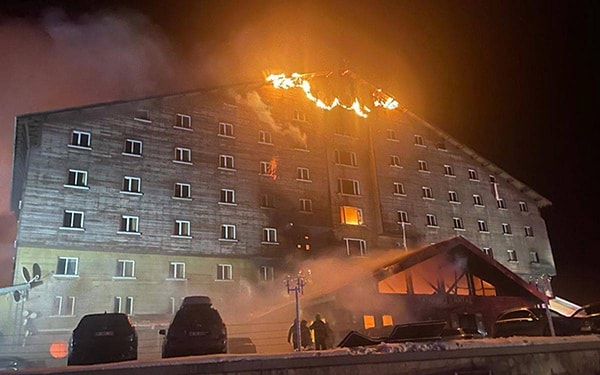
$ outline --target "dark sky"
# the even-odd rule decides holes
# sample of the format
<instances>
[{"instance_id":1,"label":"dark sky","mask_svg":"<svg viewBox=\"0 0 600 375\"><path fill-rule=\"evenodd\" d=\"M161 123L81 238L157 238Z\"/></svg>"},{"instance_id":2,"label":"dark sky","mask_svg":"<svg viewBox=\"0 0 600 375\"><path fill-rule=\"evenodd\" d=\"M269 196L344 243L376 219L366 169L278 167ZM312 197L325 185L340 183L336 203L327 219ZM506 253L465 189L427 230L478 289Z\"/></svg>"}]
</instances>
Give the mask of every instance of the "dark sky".
<instances>
[{"instance_id":1,"label":"dark sky","mask_svg":"<svg viewBox=\"0 0 600 375\"><path fill-rule=\"evenodd\" d=\"M597 151L594 140L600 78L596 35L599 11L595 2L534 1L214 1L47 1L5 0L0 7L0 191L1 247L5 257L12 255L13 227L9 207L13 118L18 114L172 92L211 85L260 80L268 73L313 72L348 68L395 97L407 108L446 132L553 202L553 206L544 210L558 271L553 283L557 294L582 304L600 298L598 266L600 247L596 234L596 213L600 207L595 182Z\"/></svg>"}]
</instances>

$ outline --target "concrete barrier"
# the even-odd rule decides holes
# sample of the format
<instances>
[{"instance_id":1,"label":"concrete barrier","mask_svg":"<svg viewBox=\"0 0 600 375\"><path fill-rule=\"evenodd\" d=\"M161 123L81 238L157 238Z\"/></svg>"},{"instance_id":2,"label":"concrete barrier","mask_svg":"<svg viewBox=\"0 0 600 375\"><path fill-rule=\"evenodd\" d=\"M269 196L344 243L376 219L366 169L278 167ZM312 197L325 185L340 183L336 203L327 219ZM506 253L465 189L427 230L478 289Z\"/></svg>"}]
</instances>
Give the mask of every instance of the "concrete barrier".
<instances>
[{"instance_id":1,"label":"concrete barrier","mask_svg":"<svg viewBox=\"0 0 600 375\"><path fill-rule=\"evenodd\" d=\"M256 375L260 374L277 375L359 375L366 374L389 375L473 375L477 374L510 375L600 375L600 337L596 336L562 337L524 337L501 340L496 339L468 340L410 344L381 344L373 347L347 348L322 351L312 351L270 355L253 354L241 356L237 355L219 355L188 357L165 360L136 361L101 365L22 371L26 374L74 374L78 373L112 375L204 374L227 375Z\"/></svg>"}]
</instances>

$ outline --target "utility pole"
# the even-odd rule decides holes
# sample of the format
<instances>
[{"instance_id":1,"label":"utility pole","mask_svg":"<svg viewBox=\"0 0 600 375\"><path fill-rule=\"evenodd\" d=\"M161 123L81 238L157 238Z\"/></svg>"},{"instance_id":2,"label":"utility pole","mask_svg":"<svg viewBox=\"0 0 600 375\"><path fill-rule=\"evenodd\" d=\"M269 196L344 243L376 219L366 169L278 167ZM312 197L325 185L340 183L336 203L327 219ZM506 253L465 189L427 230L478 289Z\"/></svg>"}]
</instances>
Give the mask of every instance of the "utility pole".
<instances>
[{"instance_id":1,"label":"utility pole","mask_svg":"<svg viewBox=\"0 0 600 375\"><path fill-rule=\"evenodd\" d=\"M296 337L298 342L298 346L293 350L300 351L302 346L301 339L300 309L299 304L299 294L303 294L303 289L307 282L308 278L304 275L302 270L300 270L295 277L288 274L284 282L286 286L288 294L293 291L295 296L295 301L296 317L295 321L296 329ZM310 276L310 269L308 272L308 276Z\"/></svg>"}]
</instances>

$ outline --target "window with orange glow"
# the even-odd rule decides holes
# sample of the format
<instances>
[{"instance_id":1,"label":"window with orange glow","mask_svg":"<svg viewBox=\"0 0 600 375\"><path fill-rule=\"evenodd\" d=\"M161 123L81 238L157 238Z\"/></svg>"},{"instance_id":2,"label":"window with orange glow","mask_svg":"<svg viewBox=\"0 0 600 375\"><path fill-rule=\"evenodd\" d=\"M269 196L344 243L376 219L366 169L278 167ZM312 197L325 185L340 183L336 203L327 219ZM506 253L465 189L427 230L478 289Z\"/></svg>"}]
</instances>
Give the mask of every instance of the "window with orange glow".
<instances>
[{"instance_id":1,"label":"window with orange glow","mask_svg":"<svg viewBox=\"0 0 600 375\"><path fill-rule=\"evenodd\" d=\"M364 327L365 329L374 328L375 326L375 320L374 316L370 315L364 315L363 317Z\"/></svg>"},{"instance_id":2,"label":"window with orange glow","mask_svg":"<svg viewBox=\"0 0 600 375\"><path fill-rule=\"evenodd\" d=\"M475 294L479 296L495 296L496 294L496 290L494 286L486 281L475 276L473 276L473 278L475 289Z\"/></svg>"},{"instance_id":3,"label":"window with orange glow","mask_svg":"<svg viewBox=\"0 0 600 375\"><path fill-rule=\"evenodd\" d=\"M340 212L341 222L345 224L354 225L360 225L364 224L363 219L362 209L350 206L340 206Z\"/></svg>"},{"instance_id":4,"label":"window with orange glow","mask_svg":"<svg viewBox=\"0 0 600 375\"><path fill-rule=\"evenodd\" d=\"M392 326L394 325L393 321L393 317L390 315L383 315L382 318L382 325L385 326Z\"/></svg>"}]
</instances>

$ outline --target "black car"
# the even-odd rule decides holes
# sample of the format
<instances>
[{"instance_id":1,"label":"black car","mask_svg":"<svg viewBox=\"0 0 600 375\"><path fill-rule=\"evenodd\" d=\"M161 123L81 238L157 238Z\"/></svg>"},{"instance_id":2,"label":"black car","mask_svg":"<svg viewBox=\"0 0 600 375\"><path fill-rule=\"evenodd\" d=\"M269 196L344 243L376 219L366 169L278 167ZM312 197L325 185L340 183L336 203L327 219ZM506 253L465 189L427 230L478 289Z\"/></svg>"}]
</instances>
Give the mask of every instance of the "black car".
<instances>
[{"instance_id":1,"label":"black car","mask_svg":"<svg viewBox=\"0 0 600 375\"><path fill-rule=\"evenodd\" d=\"M546 309L538 307L521 307L504 311L498 317L493 326L492 333L493 337L526 336L551 336L551 330ZM550 309L550 314L555 332L556 336L565 336L578 334L578 322L571 318Z\"/></svg>"},{"instance_id":2,"label":"black car","mask_svg":"<svg viewBox=\"0 0 600 375\"><path fill-rule=\"evenodd\" d=\"M578 324L579 328L581 334L600 334L600 302L590 303L592 304L585 305L575 311L571 316L574 319L578 320L580 323Z\"/></svg>"},{"instance_id":3,"label":"black car","mask_svg":"<svg viewBox=\"0 0 600 375\"><path fill-rule=\"evenodd\" d=\"M67 365L85 365L133 360L137 360L137 354L138 340L137 333L128 316L122 313L97 313L83 316L76 328L74 329L70 339L68 353Z\"/></svg>"},{"instance_id":4,"label":"black car","mask_svg":"<svg viewBox=\"0 0 600 375\"><path fill-rule=\"evenodd\" d=\"M182 304L181 308L177 311L167 331L160 329L159 334L165 335L162 352L162 358L223 353L227 353L227 331L226 326L217 310L212 305L208 297L187 297Z\"/></svg>"}]
</instances>

